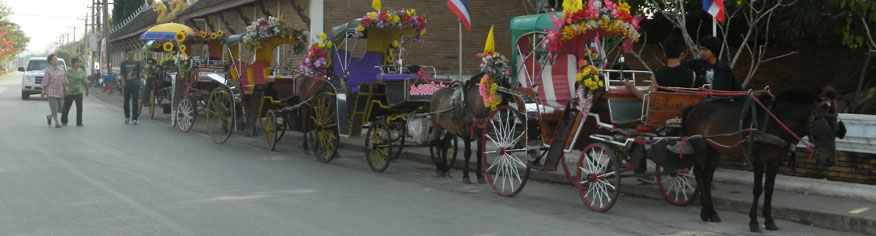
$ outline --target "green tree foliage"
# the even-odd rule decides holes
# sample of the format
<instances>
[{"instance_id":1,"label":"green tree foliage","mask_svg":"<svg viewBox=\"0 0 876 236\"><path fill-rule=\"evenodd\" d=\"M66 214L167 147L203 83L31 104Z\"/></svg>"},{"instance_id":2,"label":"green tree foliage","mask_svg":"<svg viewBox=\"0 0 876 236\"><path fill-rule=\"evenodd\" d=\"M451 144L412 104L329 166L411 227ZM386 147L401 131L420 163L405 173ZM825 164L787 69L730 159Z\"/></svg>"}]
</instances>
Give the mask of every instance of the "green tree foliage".
<instances>
[{"instance_id":1,"label":"green tree foliage","mask_svg":"<svg viewBox=\"0 0 876 236\"><path fill-rule=\"evenodd\" d=\"M115 0L113 8L112 13L114 19L111 24L112 26L116 26L133 14L142 6L144 5L145 0Z\"/></svg>"},{"instance_id":2,"label":"green tree foliage","mask_svg":"<svg viewBox=\"0 0 876 236\"><path fill-rule=\"evenodd\" d=\"M844 27L841 28L842 40L843 45L849 46L851 48L859 48L864 46L869 43L872 43L873 37L872 38L873 27L876 26L876 1L870 0L843 0L838 2L844 14ZM872 50L876 50L875 45L871 44L869 48Z\"/></svg>"},{"instance_id":3,"label":"green tree foliage","mask_svg":"<svg viewBox=\"0 0 876 236\"><path fill-rule=\"evenodd\" d=\"M8 20L8 16L11 14L11 9L0 1L0 62L7 62L15 58L15 56L24 51L27 46L29 39L20 28L20 26Z\"/></svg>"}]
</instances>

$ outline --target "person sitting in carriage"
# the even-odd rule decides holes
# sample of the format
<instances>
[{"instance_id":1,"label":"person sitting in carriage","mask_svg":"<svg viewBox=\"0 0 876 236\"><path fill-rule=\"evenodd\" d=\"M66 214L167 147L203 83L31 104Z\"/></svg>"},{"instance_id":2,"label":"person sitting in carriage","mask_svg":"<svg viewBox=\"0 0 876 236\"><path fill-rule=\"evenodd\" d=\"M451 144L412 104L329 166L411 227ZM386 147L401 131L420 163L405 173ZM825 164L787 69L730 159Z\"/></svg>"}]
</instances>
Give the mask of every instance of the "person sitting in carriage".
<instances>
[{"instance_id":1,"label":"person sitting in carriage","mask_svg":"<svg viewBox=\"0 0 876 236\"><path fill-rule=\"evenodd\" d=\"M632 81L625 78L625 87L633 94L640 99L644 99L645 93L658 90L655 86L670 87L693 88L699 87L703 85L703 81L697 79L696 75L693 70L687 68L681 64L681 60L685 55L685 47L681 40L674 36L670 36L662 43L667 64L654 72L651 77L651 87L647 90L638 90ZM647 169L647 162L643 159L645 149L641 145L635 144L631 149L631 153L638 153L633 155L633 161L636 165L635 173L638 181L644 184L654 184L651 178L644 175Z\"/></svg>"},{"instance_id":2,"label":"person sitting in carriage","mask_svg":"<svg viewBox=\"0 0 876 236\"><path fill-rule=\"evenodd\" d=\"M718 60L721 48L721 42L718 38L711 36L705 36L700 40L698 45L701 58L685 62L683 65L696 73L697 79L702 81L707 84L711 84L710 88L714 90L737 91L741 91L742 87L737 82L732 68L725 62Z\"/></svg>"},{"instance_id":3,"label":"person sitting in carriage","mask_svg":"<svg viewBox=\"0 0 876 236\"><path fill-rule=\"evenodd\" d=\"M703 85L704 81L698 79L694 71L681 64L681 60L685 55L685 50L684 45L676 36L671 36L663 41L664 52L666 59L666 65L655 71L651 76L651 87L647 90L641 90L637 89L633 81L629 80L625 80L625 87L638 98L643 99L646 92L652 91L656 91L656 85L667 87L696 88Z\"/></svg>"}]
</instances>

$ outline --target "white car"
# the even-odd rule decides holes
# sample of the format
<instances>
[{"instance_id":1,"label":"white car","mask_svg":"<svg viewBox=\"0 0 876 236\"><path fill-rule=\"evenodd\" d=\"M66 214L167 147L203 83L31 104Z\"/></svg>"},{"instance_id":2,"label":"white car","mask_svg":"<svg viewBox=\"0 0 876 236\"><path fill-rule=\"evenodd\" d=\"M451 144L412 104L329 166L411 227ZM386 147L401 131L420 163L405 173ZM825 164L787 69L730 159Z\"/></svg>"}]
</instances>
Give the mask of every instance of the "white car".
<instances>
[{"instance_id":1,"label":"white car","mask_svg":"<svg viewBox=\"0 0 876 236\"><path fill-rule=\"evenodd\" d=\"M22 80L22 91L21 96L23 100L28 100L31 94L39 94L43 91L41 85L43 78L45 69L49 67L49 63L45 57L40 58L31 58L28 62L27 67L19 67L18 71L24 72ZM66 70L64 59L58 58L58 64L62 69Z\"/></svg>"}]
</instances>

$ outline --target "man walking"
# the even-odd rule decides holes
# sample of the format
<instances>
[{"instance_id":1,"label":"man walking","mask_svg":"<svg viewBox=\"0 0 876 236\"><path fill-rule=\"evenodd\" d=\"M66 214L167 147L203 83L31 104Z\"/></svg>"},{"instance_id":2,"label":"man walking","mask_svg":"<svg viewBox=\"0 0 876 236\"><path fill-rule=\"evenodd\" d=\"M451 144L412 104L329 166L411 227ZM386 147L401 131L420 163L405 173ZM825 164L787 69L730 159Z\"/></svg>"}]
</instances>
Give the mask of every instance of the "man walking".
<instances>
[{"instance_id":1,"label":"man walking","mask_svg":"<svg viewBox=\"0 0 876 236\"><path fill-rule=\"evenodd\" d=\"M130 121L136 126L139 113L138 112L139 91L141 66L139 63L133 60L133 51L127 51L126 60L121 63L120 67L122 79L121 83L123 87L124 101L125 122L127 125Z\"/></svg>"}]
</instances>

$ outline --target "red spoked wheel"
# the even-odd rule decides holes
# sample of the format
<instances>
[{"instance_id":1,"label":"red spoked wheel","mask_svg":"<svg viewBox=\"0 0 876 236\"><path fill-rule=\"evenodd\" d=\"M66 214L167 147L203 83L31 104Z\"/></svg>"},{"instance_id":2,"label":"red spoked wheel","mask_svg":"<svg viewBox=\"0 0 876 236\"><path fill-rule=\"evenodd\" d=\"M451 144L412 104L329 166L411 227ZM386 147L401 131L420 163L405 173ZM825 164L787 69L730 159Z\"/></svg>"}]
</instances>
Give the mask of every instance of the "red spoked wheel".
<instances>
[{"instance_id":1,"label":"red spoked wheel","mask_svg":"<svg viewBox=\"0 0 876 236\"><path fill-rule=\"evenodd\" d=\"M581 197L584 202L591 210L599 212L606 212L615 204L619 195L620 177L618 162L611 149L603 143L595 143L587 146L583 151L578 161L576 173L577 186Z\"/></svg>"},{"instance_id":2,"label":"red spoked wheel","mask_svg":"<svg viewBox=\"0 0 876 236\"><path fill-rule=\"evenodd\" d=\"M527 159L525 145L526 140L525 127L526 129L525 120L522 114L516 110L507 106L500 106L489 117L484 128L480 144L483 151L482 158L484 173L491 187L500 195L509 197L518 194L526 184L528 177L529 169L526 164Z\"/></svg>"},{"instance_id":3,"label":"red spoked wheel","mask_svg":"<svg viewBox=\"0 0 876 236\"><path fill-rule=\"evenodd\" d=\"M682 169L667 173L662 173L666 171L657 164L656 171L656 177L657 183L662 194L665 198L667 200L674 205L683 206L691 203L696 197L698 193L695 177L690 168Z\"/></svg>"}]
</instances>

